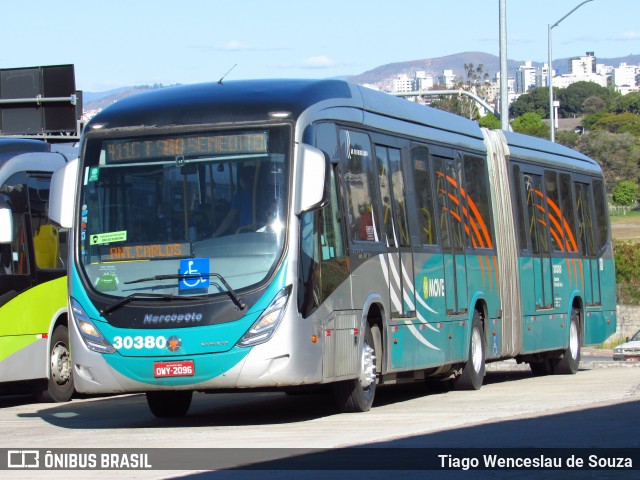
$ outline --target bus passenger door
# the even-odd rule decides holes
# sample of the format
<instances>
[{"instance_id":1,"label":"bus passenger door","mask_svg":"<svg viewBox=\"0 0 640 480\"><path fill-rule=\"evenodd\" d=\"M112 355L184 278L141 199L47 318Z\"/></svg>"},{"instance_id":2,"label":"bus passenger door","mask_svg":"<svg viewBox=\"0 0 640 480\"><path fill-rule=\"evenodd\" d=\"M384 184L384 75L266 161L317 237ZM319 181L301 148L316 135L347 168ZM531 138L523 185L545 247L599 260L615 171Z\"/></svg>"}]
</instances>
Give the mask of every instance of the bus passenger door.
<instances>
[{"instance_id":1,"label":"bus passenger door","mask_svg":"<svg viewBox=\"0 0 640 480\"><path fill-rule=\"evenodd\" d=\"M461 160L457 158L447 158L433 155L432 160L434 171L433 177L436 187L437 209L437 218L442 239L443 261L444 265L445 295L447 315L464 314L468 312L466 261L464 250L465 241L464 237L462 205L461 176Z\"/></svg>"},{"instance_id":2,"label":"bus passenger door","mask_svg":"<svg viewBox=\"0 0 640 480\"><path fill-rule=\"evenodd\" d=\"M375 145L381 203L382 228L385 234L387 250L387 260L389 272L389 283L392 313L392 317L409 318L416 316L414 276L413 260L410 245L404 188L404 180L401 165L401 149Z\"/></svg>"},{"instance_id":3,"label":"bus passenger door","mask_svg":"<svg viewBox=\"0 0 640 480\"><path fill-rule=\"evenodd\" d=\"M524 173L524 188L528 213L528 230L530 238L533 257L533 277L536 309L553 309L553 278L550 254L549 227L547 204L542 186L542 176L528 173Z\"/></svg>"}]
</instances>

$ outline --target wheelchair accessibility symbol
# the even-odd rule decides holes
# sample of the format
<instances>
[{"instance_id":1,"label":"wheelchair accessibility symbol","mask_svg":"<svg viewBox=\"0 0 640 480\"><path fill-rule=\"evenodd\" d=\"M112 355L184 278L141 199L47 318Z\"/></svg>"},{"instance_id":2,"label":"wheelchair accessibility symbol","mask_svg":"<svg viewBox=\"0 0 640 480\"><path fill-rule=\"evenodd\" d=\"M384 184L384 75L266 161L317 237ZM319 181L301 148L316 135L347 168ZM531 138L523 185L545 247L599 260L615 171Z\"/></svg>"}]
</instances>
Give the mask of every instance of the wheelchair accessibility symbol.
<instances>
[{"instance_id":1,"label":"wheelchair accessibility symbol","mask_svg":"<svg viewBox=\"0 0 640 480\"><path fill-rule=\"evenodd\" d=\"M209 277L209 258L196 258L194 259L186 259L180 261L180 274L187 276L179 279L179 291L204 289L208 288L210 282Z\"/></svg>"}]
</instances>

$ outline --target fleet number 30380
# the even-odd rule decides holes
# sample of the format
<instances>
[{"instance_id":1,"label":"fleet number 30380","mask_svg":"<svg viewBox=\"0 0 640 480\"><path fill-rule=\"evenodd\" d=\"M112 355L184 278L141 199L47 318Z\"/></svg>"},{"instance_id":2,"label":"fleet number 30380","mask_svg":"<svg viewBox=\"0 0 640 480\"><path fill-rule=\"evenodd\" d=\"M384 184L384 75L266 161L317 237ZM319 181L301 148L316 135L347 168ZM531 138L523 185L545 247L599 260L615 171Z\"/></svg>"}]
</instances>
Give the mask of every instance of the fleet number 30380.
<instances>
[{"instance_id":1,"label":"fleet number 30380","mask_svg":"<svg viewBox=\"0 0 640 480\"><path fill-rule=\"evenodd\" d=\"M164 336L158 336L156 337L148 335L150 336L134 336L136 337L128 336L117 336L113 338L113 346L117 349L155 349L153 348L163 349L166 345L167 341Z\"/></svg>"}]
</instances>

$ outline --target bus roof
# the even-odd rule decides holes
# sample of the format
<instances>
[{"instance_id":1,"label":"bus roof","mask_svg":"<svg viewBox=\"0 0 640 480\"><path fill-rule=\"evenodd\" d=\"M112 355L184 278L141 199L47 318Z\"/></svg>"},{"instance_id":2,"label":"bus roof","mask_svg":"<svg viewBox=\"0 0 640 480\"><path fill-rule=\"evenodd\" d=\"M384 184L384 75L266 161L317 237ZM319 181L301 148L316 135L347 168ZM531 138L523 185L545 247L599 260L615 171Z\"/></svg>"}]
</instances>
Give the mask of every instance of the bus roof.
<instances>
[{"instance_id":1,"label":"bus roof","mask_svg":"<svg viewBox=\"0 0 640 480\"><path fill-rule=\"evenodd\" d=\"M279 79L275 80L250 80L188 85L164 88L131 96L118 101L95 116L87 126L87 130L98 124L108 128L124 129L139 127L169 127L179 125L202 125L220 122L224 123L265 120L270 112L291 112L291 118L297 118L306 110L321 102L327 107L349 107L395 119L445 130L481 139L482 135L476 123L458 116L347 82L343 80L330 80Z\"/></svg>"},{"instance_id":2,"label":"bus roof","mask_svg":"<svg viewBox=\"0 0 640 480\"><path fill-rule=\"evenodd\" d=\"M510 149L512 156L540 163L556 166L562 165L565 167L591 172L592 173L601 171L599 164L594 160L579 152L571 149L561 144L551 142L547 140L518 133L505 131L504 134Z\"/></svg>"}]
</instances>

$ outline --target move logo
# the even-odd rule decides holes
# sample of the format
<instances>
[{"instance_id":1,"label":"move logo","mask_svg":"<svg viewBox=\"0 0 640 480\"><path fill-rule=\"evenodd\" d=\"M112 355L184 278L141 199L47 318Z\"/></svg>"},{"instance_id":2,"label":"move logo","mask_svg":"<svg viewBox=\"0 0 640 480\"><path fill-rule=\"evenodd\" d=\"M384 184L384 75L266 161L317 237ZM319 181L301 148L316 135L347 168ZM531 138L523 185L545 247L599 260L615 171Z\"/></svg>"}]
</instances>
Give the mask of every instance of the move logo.
<instances>
[{"instance_id":1,"label":"move logo","mask_svg":"<svg viewBox=\"0 0 640 480\"><path fill-rule=\"evenodd\" d=\"M428 277L424 277L423 282L423 297L426 299L433 297L445 297L445 283L443 278L428 279Z\"/></svg>"}]
</instances>

